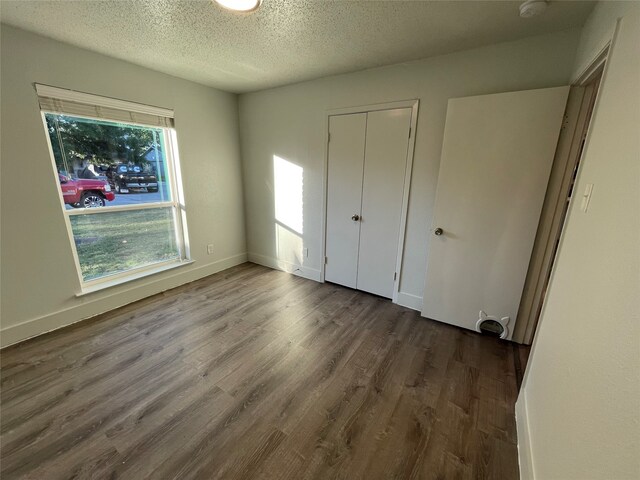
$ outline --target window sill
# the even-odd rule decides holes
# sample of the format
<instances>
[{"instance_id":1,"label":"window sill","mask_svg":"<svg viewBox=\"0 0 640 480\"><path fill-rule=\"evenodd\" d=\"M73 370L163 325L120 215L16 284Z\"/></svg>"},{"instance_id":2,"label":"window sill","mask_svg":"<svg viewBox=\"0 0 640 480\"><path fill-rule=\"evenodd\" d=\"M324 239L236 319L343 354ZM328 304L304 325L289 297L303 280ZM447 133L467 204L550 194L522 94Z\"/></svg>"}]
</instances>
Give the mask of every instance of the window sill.
<instances>
[{"instance_id":1,"label":"window sill","mask_svg":"<svg viewBox=\"0 0 640 480\"><path fill-rule=\"evenodd\" d=\"M125 277L120 277L115 279L102 281L98 283L88 286L82 288L80 292L75 295L76 297L80 297L120 285L124 284L159 273L182 267L188 265L193 264L194 260L185 260L148 268Z\"/></svg>"}]
</instances>

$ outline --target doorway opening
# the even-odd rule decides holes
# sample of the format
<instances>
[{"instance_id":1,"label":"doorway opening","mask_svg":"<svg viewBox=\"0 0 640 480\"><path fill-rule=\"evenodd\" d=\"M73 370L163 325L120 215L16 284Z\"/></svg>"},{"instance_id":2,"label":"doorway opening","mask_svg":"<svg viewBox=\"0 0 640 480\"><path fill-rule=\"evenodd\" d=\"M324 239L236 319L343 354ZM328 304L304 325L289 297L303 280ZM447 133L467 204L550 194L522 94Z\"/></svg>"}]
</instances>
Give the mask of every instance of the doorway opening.
<instances>
[{"instance_id":1,"label":"doorway opening","mask_svg":"<svg viewBox=\"0 0 640 480\"><path fill-rule=\"evenodd\" d=\"M514 341L524 345L531 345L539 321L570 204L575 194L574 188L579 170L580 163L605 65L607 50L604 50L578 82L571 87L548 187L526 279L513 337ZM523 346L514 345L521 357Z\"/></svg>"}]
</instances>

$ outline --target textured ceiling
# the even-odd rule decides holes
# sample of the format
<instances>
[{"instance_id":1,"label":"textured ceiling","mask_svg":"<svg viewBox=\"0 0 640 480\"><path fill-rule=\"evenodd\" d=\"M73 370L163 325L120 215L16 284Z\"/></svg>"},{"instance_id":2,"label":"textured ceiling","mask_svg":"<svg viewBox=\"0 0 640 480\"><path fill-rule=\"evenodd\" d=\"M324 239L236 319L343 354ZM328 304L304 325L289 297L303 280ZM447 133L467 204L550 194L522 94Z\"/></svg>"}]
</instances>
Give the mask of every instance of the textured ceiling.
<instances>
[{"instance_id":1,"label":"textured ceiling","mask_svg":"<svg viewBox=\"0 0 640 480\"><path fill-rule=\"evenodd\" d=\"M170 0L14 1L1 0L0 8L2 22L170 74L233 92L246 92L325 76L411 60L581 26L593 7L593 2L553 1L541 17L521 19L518 12L519 1L433 1L411 2L280 0L265 0L256 12L249 14L235 14L207 0L199 1Z\"/></svg>"}]
</instances>

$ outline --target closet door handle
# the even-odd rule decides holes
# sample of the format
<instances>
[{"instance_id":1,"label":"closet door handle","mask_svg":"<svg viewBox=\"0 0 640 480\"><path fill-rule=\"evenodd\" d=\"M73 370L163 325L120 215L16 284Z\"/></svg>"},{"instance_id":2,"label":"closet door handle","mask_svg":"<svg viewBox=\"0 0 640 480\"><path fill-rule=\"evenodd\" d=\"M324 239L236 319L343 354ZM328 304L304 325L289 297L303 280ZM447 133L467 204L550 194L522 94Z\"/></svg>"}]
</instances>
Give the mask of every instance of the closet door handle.
<instances>
[{"instance_id":1,"label":"closet door handle","mask_svg":"<svg viewBox=\"0 0 640 480\"><path fill-rule=\"evenodd\" d=\"M434 230L434 234L438 236L442 235L444 232L442 228L439 227Z\"/></svg>"},{"instance_id":2,"label":"closet door handle","mask_svg":"<svg viewBox=\"0 0 640 480\"><path fill-rule=\"evenodd\" d=\"M352 220L357 222L358 221L360 220L360 216L357 214L353 214L351 217Z\"/></svg>"}]
</instances>

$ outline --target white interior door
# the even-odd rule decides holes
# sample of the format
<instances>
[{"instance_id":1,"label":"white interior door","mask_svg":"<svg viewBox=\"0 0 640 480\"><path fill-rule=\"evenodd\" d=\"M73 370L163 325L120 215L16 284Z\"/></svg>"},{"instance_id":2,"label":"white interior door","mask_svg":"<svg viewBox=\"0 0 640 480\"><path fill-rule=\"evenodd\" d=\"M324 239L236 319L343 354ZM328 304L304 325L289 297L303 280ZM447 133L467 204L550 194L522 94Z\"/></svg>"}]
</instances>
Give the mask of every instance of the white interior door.
<instances>
[{"instance_id":1,"label":"white interior door","mask_svg":"<svg viewBox=\"0 0 640 480\"><path fill-rule=\"evenodd\" d=\"M369 112L367 118L366 142L362 196L360 244L358 262L357 289L392 299L394 285L400 226L411 117L411 108L395 109Z\"/></svg>"},{"instance_id":2,"label":"white interior door","mask_svg":"<svg viewBox=\"0 0 640 480\"><path fill-rule=\"evenodd\" d=\"M328 176L327 201L326 252L327 262L325 268L325 280L356 289L359 241L360 235L360 223L352 219L353 215L361 215L362 189L367 113L329 116Z\"/></svg>"},{"instance_id":3,"label":"white interior door","mask_svg":"<svg viewBox=\"0 0 640 480\"><path fill-rule=\"evenodd\" d=\"M569 87L554 88L451 99L448 106L433 222L433 236L429 250L422 316L475 330L482 311L490 319L507 326L502 338L510 338L517 313L563 116ZM437 235L436 229L442 229L442 234Z\"/></svg>"}]
</instances>

